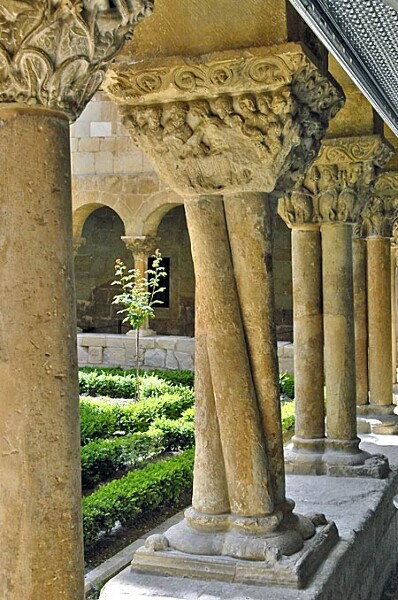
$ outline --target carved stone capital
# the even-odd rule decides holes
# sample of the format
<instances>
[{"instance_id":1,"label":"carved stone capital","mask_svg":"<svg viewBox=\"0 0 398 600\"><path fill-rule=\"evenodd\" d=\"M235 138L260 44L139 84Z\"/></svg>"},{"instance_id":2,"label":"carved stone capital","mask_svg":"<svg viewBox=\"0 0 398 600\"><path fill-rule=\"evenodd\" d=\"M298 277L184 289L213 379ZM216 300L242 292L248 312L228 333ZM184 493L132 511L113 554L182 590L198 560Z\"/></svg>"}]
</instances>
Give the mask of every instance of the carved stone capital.
<instances>
[{"instance_id":1,"label":"carved stone capital","mask_svg":"<svg viewBox=\"0 0 398 600\"><path fill-rule=\"evenodd\" d=\"M113 60L137 22L151 12L153 0L136 0L118 1L113 4L118 8L110 8L109 0L2 0L0 7L0 103L18 103L41 106L64 112L71 119L76 119L102 82L107 65Z\"/></svg>"},{"instance_id":2,"label":"carved stone capital","mask_svg":"<svg viewBox=\"0 0 398 600\"><path fill-rule=\"evenodd\" d=\"M141 257L146 258L154 253L159 244L159 239L155 237L149 236L122 236L121 238L125 245L128 250L132 253L133 257Z\"/></svg>"},{"instance_id":3,"label":"carved stone capital","mask_svg":"<svg viewBox=\"0 0 398 600\"><path fill-rule=\"evenodd\" d=\"M361 234L365 237L381 236L384 237L394 237L396 240L398 236L398 172L386 172L379 175L376 179L372 193L368 199L361 213L360 218Z\"/></svg>"},{"instance_id":4,"label":"carved stone capital","mask_svg":"<svg viewBox=\"0 0 398 600\"><path fill-rule=\"evenodd\" d=\"M124 121L134 140L154 161L162 178L183 195L188 195L259 191L272 192L279 178L285 173L303 171L315 157L329 120L342 105L342 94L316 68L307 58L301 46L297 44L287 44L279 47L247 49L187 60L175 57L147 63L115 65L103 84L109 95L120 105Z\"/></svg>"},{"instance_id":5,"label":"carved stone capital","mask_svg":"<svg viewBox=\"0 0 398 600\"><path fill-rule=\"evenodd\" d=\"M301 177L291 194L280 199L278 206L278 212L285 221L291 227L304 224L315 223L335 222L356 223L359 217L361 210L370 196L373 184L377 174L377 170L387 162L393 153L389 144L377 135L348 138L329 139L324 140L318 157L305 176Z\"/></svg>"}]
</instances>

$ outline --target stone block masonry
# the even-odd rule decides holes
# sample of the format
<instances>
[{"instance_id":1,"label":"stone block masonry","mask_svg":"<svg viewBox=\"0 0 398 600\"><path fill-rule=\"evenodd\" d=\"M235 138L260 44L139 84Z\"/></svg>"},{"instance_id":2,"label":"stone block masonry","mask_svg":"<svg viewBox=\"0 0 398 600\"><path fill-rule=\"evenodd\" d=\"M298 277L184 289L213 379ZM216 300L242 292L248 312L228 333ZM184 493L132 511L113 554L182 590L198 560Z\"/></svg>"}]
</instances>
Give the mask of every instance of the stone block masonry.
<instances>
[{"instance_id":1,"label":"stone block masonry","mask_svg":"<svg viewBox=\"0 0 398 600\"><path fill-rule=\"evenodd\" d=\"M119 366L125 368L133 368L136 363L136 345L135 336L111 334L92 334L82 333L77 335L78 356L79 366L87 366L108 367ZM151 337L143 337L140 341L140 367L151 369L155 368L176 370L180 369L189 370L194 370L195 338L192 337L159 335ZM278 342L278 355L280 372L285 371L293 375L294 357L294 347L292 343L286 342Z\"/></svg>"}]
</instances>

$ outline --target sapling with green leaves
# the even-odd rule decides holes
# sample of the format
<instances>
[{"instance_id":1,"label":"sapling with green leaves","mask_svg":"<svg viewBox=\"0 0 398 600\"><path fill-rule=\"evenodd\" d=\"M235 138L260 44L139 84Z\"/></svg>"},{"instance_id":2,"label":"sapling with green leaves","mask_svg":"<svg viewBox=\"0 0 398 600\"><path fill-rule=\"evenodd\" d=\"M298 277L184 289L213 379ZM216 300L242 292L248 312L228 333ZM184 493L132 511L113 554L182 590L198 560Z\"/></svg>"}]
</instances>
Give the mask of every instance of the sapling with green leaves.
<instances>
[{"instance_id":1,"label":"sapling with green leaves","mask_svg":"<svg viewBox=\"0 0 398 600\"><path fill-rule=\"evenodd\" d=\"M167 274L162 264L162 259L161 252L157 249L154 254L151 266L143 273L137 269L128 269L121 259L117 259L115 265L115 272L116 280L111 283L120 287L122 292L114 296L112 304L124 306L118 313L124 315L123 323L129 323L136 332L136 367L135 371L136 381L136 387L135 398L139 400L139 365L140 329L145 322L150 318L155 318L155 314L154 309L155 305L163 304L163 301L158 298L158 295L164 291L166 287L161 287L161 281Z\"/></svg>"}]
</instances>

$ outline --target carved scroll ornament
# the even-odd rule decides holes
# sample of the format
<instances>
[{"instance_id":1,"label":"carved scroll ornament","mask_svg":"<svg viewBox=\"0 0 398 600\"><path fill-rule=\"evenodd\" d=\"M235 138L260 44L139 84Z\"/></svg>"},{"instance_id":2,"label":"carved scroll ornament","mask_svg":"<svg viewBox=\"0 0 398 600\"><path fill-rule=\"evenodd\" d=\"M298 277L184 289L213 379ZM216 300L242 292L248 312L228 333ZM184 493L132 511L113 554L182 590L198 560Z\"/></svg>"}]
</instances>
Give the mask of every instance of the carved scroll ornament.
<instances>
[{"instance_id":1,"label":"carved scroll ornament","mask_svg":"<svg viewBox=\"0 0 398 600\"><path fill-rule=\"evenodd\" d=\"M361 211L371 195L378 168L388 161L392 153L391 147L378 136L368 136L361 138L344 138L333 140L325 140L318 158L305 176L301 177L291 194L279 199L278 212L289 226L295 226L305 224L328 222L339 222L356 223L360 216Z\"/></svg>"},{"instance_id":2,"label":"carved scroll ornament","mask_svg":"<svg viewBox=\"0 0 398 600\"><path fill-rule=\"evenodd\" d=\"M342 95L308 60L298 45L288 45L290 52L261 56L261 49L239 52L233 59L229 51L226 58L200 64L180 65L181 59L174 59L173 66L154 69L121 65L112 71L105 84L108 93L120 104L124 121L134 140L154 161L162 178L180 193L188 195L242 191L273 191L279 177L285 173L304 170L315 157L328 122L342 105Z\"/></svg>"},{"instance_id":3,"label":"carved scroll ornament","mask_svg":"<svg viewBox=\"0 0 398 600\"><path fill-rule=\"evenodd\" d=\"M116 8L109 9L109 0L3 0L0 4L0 103L19 103L42 106L63 111L72 119L76 118L101 84L107 65L116 55L137 22L151 12L153 0L117 0L113 3Z\"/></svg>"}]
</instances>

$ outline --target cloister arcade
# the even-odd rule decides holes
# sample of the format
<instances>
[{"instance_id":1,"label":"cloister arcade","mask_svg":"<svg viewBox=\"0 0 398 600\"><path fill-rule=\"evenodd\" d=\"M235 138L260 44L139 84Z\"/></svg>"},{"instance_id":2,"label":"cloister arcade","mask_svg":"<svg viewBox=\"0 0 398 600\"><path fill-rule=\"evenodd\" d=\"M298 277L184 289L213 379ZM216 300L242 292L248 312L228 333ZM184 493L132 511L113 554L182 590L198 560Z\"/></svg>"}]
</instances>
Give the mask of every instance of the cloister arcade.
<instances>
[{"instance_id":1,"label":"cloister arcade","mask_svg":"<svg viewBox=\"0 0 398 600\"><path fill-rule=\"evenodd\" d=\"M106 328L114 315L89 320L94 290L109 305L110 268L116 253L145 271L148 257L158 245L170 260L170 288L179 291L152 325L161 333L195 334L196 448L192 505L177 526L149 538L134 555L132 567L105 587L102 599L157 597L174 598L233 597L316 600L379 600L384 583L397 560L398 521L392 499L398 491L396 455L391 451L398 429L393 393L396 378L396 257L398 170L397 137L288 1L280 0L192 0L189 7L173 0L114 0L4 0L0 8L0 299L0 448L1 589L4 600L84 600L74 263L76 267L78 322L83 330ZM289 449L283 449L278 376L277 332L289 337L292 325L295 348L296 432ZM398 14L379 0L373 0L386 20L397 25ZM375 437L360 445L357 422ZM390 444L380 442L377 434L386 434ZM351 513L353 497L360 503Z\"/></svg>"}]
</instances>

